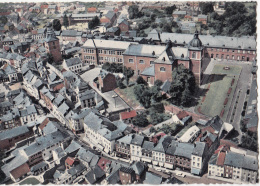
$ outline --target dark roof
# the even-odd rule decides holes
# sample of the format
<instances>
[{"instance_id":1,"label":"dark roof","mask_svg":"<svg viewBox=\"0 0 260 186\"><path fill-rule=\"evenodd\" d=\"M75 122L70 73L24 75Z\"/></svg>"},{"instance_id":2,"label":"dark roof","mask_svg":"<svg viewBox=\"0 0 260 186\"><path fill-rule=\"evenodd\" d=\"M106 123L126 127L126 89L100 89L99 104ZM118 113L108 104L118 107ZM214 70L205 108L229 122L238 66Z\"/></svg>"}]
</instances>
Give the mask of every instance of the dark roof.
<instances>
[{"instance_id":1,"label":"dark roof","mask_svg":"<svg viewBox=\"0 0 260 186\"><path fill-rule=\"evenodd\" d=\"M138 146L142 146L143 140L144 142L144 136L135 134L134 136L133 134L133 140L132 138L131 144L138 145Z\"/></svg>"},{"instance_id":2,"label":"dark roof","mask_svg":"<svg viewBox=\"0 0 260 186\"><path fill-rule=\"evenodd\" d=\"M160 86L162 87L160 87L162 91L167 93L170 89L171 83L171 82L167 80Z\"/></svg>"},{"instance_id":3,"label":"dark roof","mask_svg":"<svg viewBox=\"0 0 260 186\"><path fill-rule=\"evenodd\" d=\"M175 156L185 157L186 158L191 159L191 155L193 151L194 147L194 145L189 143L179 143L174 153Z\"/></svg>"},{"instance_id":4,"label":"dark roof","mask_svg":"<svg viewBox=\"0 0 260 186\"><path fill-rule=\"evenodd\" d=\"M111 20L114 16L116 14L112 11L108 11L106 15L105 13L105 17L106 17Z\"/></svg>"},{"instance_id":5,"label":"dark roof","mask_svg":"<svg viewBox=\"0 0 260 186\"><path fill-rule=\"evenodd\" d=\"M207 125L209 125L217 131L219 132L223 124L224 123L218 115L212 118L212 119L208 121Z\"/></svg>"},{"instance_id":6,"label":"dark roof","mask_svg":"<svg viewBox=\"0 0 260 186\"><path fill-rule=\"evenodd\" d=\"M125 167L121 167L119 170L122 172L126 173L131 174L134 172L133 168L127 167L129 168Z\"/></svg>"},{"instance_id":7,"label":"dark roof","mask_svg":"<svg viewBox=\"0 0 260 186\"><path fill-rule=\"evenodd\" d=\"M80 64L82 64L81 60L77 57L75 58L71 58L66 60L66 63L68 67Z\"/></svg>"},{"instance_id":8,"label":"dark roof","mask_svg":"<svg viewBox=\"0 0 260 186\"><path fill-rule=\"evenodd\" d=\"M85 176L85 177L90 184L94 184L96 182L101 178L106 175L105 174L105 173L97 164L94 169L88 172Z\"/></svg>"},{"instance_id":9,"label":"dark roof","mask_svg":"<svg viewBox=\"0 0 260 186\"><path fill-rule=\"evenodd\" d=\"M136 162L132 165L131 166L131 167L135 172L137 175L140 175L144 172L145 168L145 164L143 162L139 161L137 162Z\"/></svg>"},{"instance_id":10,"label":"dark roof","mask_svg":"<svg viewBox=\"0 0 260 186\"><path fill-rule=\"evenodd\" d=\"M145 68L141 74L141 75L150 76L155 76L155 70L154 65L150 65L152 66Z\"/></svg>"},{"instance_id":11,"label":"dark roof","mask_svg":"<svg viewBox=\"0 0 260 186\"><path fill-rule=\"evenodd\" d=\"M144 141L142 148L146 150L148 150L152 151L154 147L154 143L149 141Z\"/></svg>"},{"instance_id":12,"label":"dark roof","mask_svg":"<svg viewBox=\"0 0 260 186\"><path fill-rule=\"evenodd\" d=\"M206 148L206 143L201 142L197 142L196 141L195 146L193 150L192 154L198 156L203 157L206 151L205 152Z\"/></svg>"}]
</instances>

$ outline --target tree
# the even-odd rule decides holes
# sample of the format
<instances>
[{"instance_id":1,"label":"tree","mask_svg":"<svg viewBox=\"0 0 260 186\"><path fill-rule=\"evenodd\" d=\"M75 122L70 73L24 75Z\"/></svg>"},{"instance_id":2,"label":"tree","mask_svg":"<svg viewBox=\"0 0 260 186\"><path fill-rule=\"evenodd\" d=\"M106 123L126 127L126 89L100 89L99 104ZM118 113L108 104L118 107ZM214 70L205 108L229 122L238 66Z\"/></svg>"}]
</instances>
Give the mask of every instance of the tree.
<instances>
[{"instance_id":1,"label":"tree","mask_svg":"<svg viewBox=\"0 0 260 186\"><path fill-rule=\"evenodd\" d=\"M60 31L61 29L61 24L59 19L54 19L52 23L53 29L56 31Z\"/></svg>"},{"instance_id":2,"label":"tree","mask_svg":"<svg viewBox=\"0 0 260 186\"><path fill-rule=\"evenodd\" d=\"M66 30L69 25L69 21L67 15L65 14L63 18L63 26L66 27Z\"/></svg>"},{"instance_id":3,"label":"tree","mask_svg":"<svg viewBox=\"0 0 260 186\"><path fill-rule=\"evenodd\" d=\"M150 92L148 87L142 84L139 84L135 86L134 89L134 93L136 98L140 103L141 104L146 108L149 108L151 104L151 96L152 96Z\"/></svg>"},{"instance_id":4,"label":"tree","mask_svg":"<svg viewBox=\"0 0 260 186\"><path fill-rule=\"evenodd\" d=\"M154 83L155 86L160 87L162 86L163 82L160 80L156 80Z\"/></svg>"},{"instance_id":5,"label":"tree","mask_svg":"<svg viewBox=\"0 0 260 186\"><path fill-rule=\"evenodd\" d=\"M96 16L93 18L92 19L89 23L88 25L89 29L93 29L94 28L100 24L100 19Z\"/></svg>"},{"instance_id":6,"label":"tree","mask_svg":"<svg viewBox=\"0 0 260 186\"><path fill-rule=\"evenodd\" d=\"M158 131L152 126L149 130L150 133L156 133Z\"/></svg>"},{"instance_id":7,"label":"tree","mask_svg":"<svg viewBox=\"0 0 260 186\"><path fill-rule=\"evenodd\" d=\"M9 20L5 17L7 16L0 16L0 24L1 24L5 25L8 21Z\"/></svg>"},{"instance_id":8,"label":"tree","mask_svg":"<svg viewBox=\"0 0 260 186\"><path fill-rule=\"evenodd\" d=\"M213 12L214 12L214 7L213 9L214 3L212 2L202 2L204 3L200 3L200 7L202 12L202 14L207 14Z\"/></svg>"},{"instance_id":9,"label":"tree","mask_svg":"<svg viewBox=\"0 0 260 186\"><path fill-rule=\"evenodd\" d=\"M174 4L173 6L169 6L165 8L165 13L169 15L172 15L173 11L177 8L176 7Z\"/></svg>"},{"instance_id":10,"label":"tree","mask_svg":"<svg viewBox=\"0 0 260 186\"><path fill-rule=\"evenodd\" d=\"M130 68L132 67L128 67L128 68L124 66L123 69L123 73L126 79L126 82L128 86L129 80L134 74L134 70L132 69Z\"/></svg>"},{"instance_id":11,"label":"tree","mask_svg":"<svg viewBox=\"0 0 260 186\"><path fill-rule=\"evenodd\" d=\"M130 19L138 18L143 16L143 13L139 11L138 6L136 5L131 5L133 6L129 6L128 10L129 18Z\"/></svg>"},{"instance_id":12,"label":"tree","mask_svg":"<svg viewBox=\"0 0 260 186\"><path fill-rule=\"evenodd\" d=\"M116 80L117 86L121 89L127 88L126 87L122 81L122 79L118 79Z\"/></svg>"},{"instance_id":13,"label":"tree","mask_svg":"<svg viewBox=\"0 0 260 186\"><path fill-rule=\"evenodd\" d=\"M140 84L147 85L147 82L141 77L143 76L138 76L137 80L136 81L137 84Z\"/></svg>"},{"instance_id":14,"label":"tree","mask_svg":"<svg viewBox=\"0 0 260 186\"><path fill-rule=\"evenodd\" d=\"M147 119L147 115L144 113L140 114L138 114L133 120L133 124L140 127L145 127L149 124Z\"/></svg>"},{"instance_id":15,"label":"tree","mask_svg":"<svg viewBox=\"0 0 260 186\"><path fill-rule=\"evenodd\" d=\"M188 106L192 103L193 99L192 94L195 92L196 86L195 78L192 72L188 69L187 69L182 65L178 65L178 67L173 70L172 75L172 80L173 80L170 87L171 102L176 105L179 106Z\"/></svg>"},{"instance_id":16,"label":"tree","mask_svg":"<svg viewBox=\"0 0 260 186\"><path fill-rule=\"evenodd\" d=\"M164 24L162 28L163 33L164 32L167 32L172 33L172 28L170 24Z\"/></svg>"},{"instance_id":17,"label":"tree","mask_svg":"<svg viewBox=\"0 0 260 186\"><path fill-rule=\"evenodd\" d=\"M49 53L47 53L47 61L49 64L53 64L54 60L53 55Z\"/></svg>"}]
</instances>

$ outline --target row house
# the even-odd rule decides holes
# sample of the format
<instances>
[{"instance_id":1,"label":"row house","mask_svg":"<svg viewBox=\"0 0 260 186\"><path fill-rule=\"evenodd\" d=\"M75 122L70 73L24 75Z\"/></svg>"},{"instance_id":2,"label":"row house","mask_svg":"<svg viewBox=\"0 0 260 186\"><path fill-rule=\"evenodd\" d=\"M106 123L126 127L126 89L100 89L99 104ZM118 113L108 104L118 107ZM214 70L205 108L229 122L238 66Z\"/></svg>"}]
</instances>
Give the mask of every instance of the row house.
<instances>
[{"instance_id":1,"label":"row house","mask_svg":"<svg viewBox=\"0 0 260 186\"><path fill-rule=\"evenodd\" d=\"M7 74L9 78L9 82L17 82L18 80L17 70L12 65L6 64L1 68L4 70L5 74Z\"/></svg>"},{"instance_id":2,"label":"row house","mask_svg":"<svg viewBox=\"0 0 260 186\"><path fill-rule=\"evenodd\" d=\"M77 74L79 74L82 70L82 65L83 65L81 60L79 59L81 58L75 57L77 58L64 59L63 64L63 68L67 70L69 70Z\"/></svg>"},{"instance_id":3,"label":"row house","mask_svg":"<svg viewBox=\"0 0 260 186\"><path fill-rule=\"evenodd\" d=\"M115 141L123 136L123 132L127 129L127 125L123 123L119 123L116 125L106 118L96 113L96 115L93 111L87 115L84 119L84 130L87 138L100 149L107 153L112 154L110 153L114 152L115 146Z\"/></svg>"},{"instance_id":4,"label":"row house","mask_svg":"<svg viewBox=\"0 0 260 186\"><path fill-rule=\"evenodd\" d=\"M133 135L135 134L129 134L117 140L115 145L115 149L116 153L115 154L117 157L129 160L131 158L130 145L133 138Z\"/></svg>"},{"instance_id":5,"label":"row house","mask_svg":"<svg viewBox=\"0 0 260 186\"><path fill-rule=\"evenodd\" d=\"M36 30L33 30L31 31L32 35L32 39L37 40L44 39L46 36L47 29L45 28L40 28Z\"/></svg>"},{"instance_id":6,"label":"row house","mask_svg":"<svg viewBox=\"0 0 260 186\"><path fill-rule=\"evenodd\" d=\"M241 181L243 183L252 183L254 184L258 182L258 166L257 155L249 154L245 152L238 150L232 150L232 148L229 149L231 150L225 149L223 147L223 149L213 155L210 160L208 164L208 176L211 177L222 177L230 179L233 179L237 181Z\"/></svg>"},{"instance_id":7,"label":"row house","mask_svg":"<svg viewBox=\"0 0 260 186\"><path fill-rule=\"evenodd\" d=\"M95 39L88 39L84 44L82 48L82 52L81 55L83 63L91 65L101 65L105 63L105 62L109 62L122 63L123 65L123 55L122 55L126 49L127 49L131 42L115 41Z\"/></svg>"},{"instance_id":8,"label":"row house","mask_svg":"<svg viewBox=\"0 0 260 186\"><path fill-rule=\"evenodd\" d=\"M19 126L12 129L6 130L0 133L0 149L2 150L9 149L15 146L16 143L33 136L34 133L33 132L28 126L24 125L25 126Z\"/></svg>"},{"instance_id":9,"label":"row house","mask_svg":"<svg viewBox=\"0 0 260 186\"><path fill-rule=\"evenodd\" d=\"M0 53L0 60L6 61L8 64L14 67L15 67L16 71L20 72L22 65L26 62L27 62L28 59L25 57L15 53L7 53L3 52L5 53ZM11 78L13 77L12 75ZM11 74L13 74L12 72Z\"/></svg>"},{"instance_id":10,"label":"row house","mask_svg":"<svg viewBox=\"0 0 260 186\"><path fill-rule=\"evenodd\" d=\"M159 165L161 167L165 166L166 154L167 149L170 144L171 144L173 140L174 139L170 136L164 135L166 136L161 137L156 146L153 148L152 153L152 164L155 165Z\"/></svg>"},{"instance_id":11,"label":"row house","mask_svg":"<svg viewBox=\"0 0 260 186\"><path fill-rule=\"evenodd\" d=\"M141 160L142 150L142 145L144 140L144 136L138 135L136 134L131 137L133 137L130 145L131 159L131 161L139 161Z\"/></svg>"},{"instance_id":12,"label":"row house","mask_svg":"<svg viewBox=\"0 0 260 186\"><path fill-rule=\"evenodd\" d=\"M71 127L72 131L77 134L78 133L84 131L84 129L83 125L85 116L87 116L91 111L91 109L87 108L83 109L81 109L79 113L74 113L70 119Z\"/></svg>"},{"instance_id":13,"label":"row house","mask_svg":"<svg viewBox=\"0 0 260 186\"><path fill-rule=\"evenodd\" d=\"M21 124L24 125L31 122L35 121L37 119L38 113L34 105L29 105L31 106L26 106L24 109L20 110L20 116Z\"/></svg>"},{"instance_id":14,"label":"row house","mask_svg":"<svg viewBox=\"0 0 260 186\"><path fill-rule=\"evenodd\" d=\"M19 181L27 175L30 171L32 167L44 161L50 160L53 156L53 152L56 148L60 147L64 148L63 147L64 144L65 146L69 139L69 135L64 133L59 132L61 131L58 131L51 133L44 136L41 136L35 139L35 141L26 146L22 150L18 151L18 153L13 154L14 158L3 166L1 168L5 175L10 178L15 182Z\"/></svg>"},{"instance_id":15,"label":"row house","mask_svg":"<svg viewBox=\"0 0 260 186\"><path fill-rule=\"evenodd\" d=\"M81 39L83 33L81 31L73 30L63 30L61 36L62 36L62 40L65 41L70 41L72 42L79 41L80 43Z\"/></svg>"},{"instance_id":16,"label":"row house","mask_svg":"<svg viewBox=\"0 0 260 186\"><path fill-rule=\"evenodd\" d=\"M20 118L19 111L16 109L16 112L12 112L8 113L4 115L0 118L0 130L4 130L8 129L8 130L22 125L21 122ZM15 110L14 108L13 110ZM17 112L18 111L18 114Z\"/></svg>"}]
</instances>

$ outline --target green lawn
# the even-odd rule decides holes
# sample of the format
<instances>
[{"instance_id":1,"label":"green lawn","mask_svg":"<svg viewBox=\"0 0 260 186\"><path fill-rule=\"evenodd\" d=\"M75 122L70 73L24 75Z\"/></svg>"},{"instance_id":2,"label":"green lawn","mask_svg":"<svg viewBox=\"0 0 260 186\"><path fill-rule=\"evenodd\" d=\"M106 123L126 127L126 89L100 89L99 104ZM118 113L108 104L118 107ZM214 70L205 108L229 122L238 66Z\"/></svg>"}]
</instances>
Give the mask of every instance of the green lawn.
<instances>
[{"instance_id":1,"label":"green lawn","mask_svg":"<svg viewBox=\"0 0 260 186\"><path fill-rule=\"evenodd\" d=\"M39 180L38 180L35 178L28 178L26 179L19 184L22 185L28 184L29 186L29 184L34 185L40 184Z\"/></svg>"},{"instance_id":2,"label":"green lawn","mask_svg":"<svg viewBox=\"0 0 260 186\"><path fill-rule=\"evenodd\" d=\"M121 97L132 107L134 108L139 106L140 104L136 98L134 92L134 87L136 86L130 86L132 87L128 87L124 89L120 89L118 88L114 90L121 96L119 97Z\"/></svg>"},{"instance_id":3,"label":"green lawn","mask_svg":"<svg viewBox=\"0 0 260 186\"><path fill-rule=\"evenodd\" d=\"M214 75L213 81L210 84L210 88L208 92L206 93L206 97L202 103L203 97L201 97L201 99L200 103L197 107L197 110L200 106L200 112L208 116L212 117L220 114L224 108L224 113L222 117L220 117L224 120L226 119L232 100L236 87L238 81L239 75L241 71L241 67L235 66L230 66L230 70L225 70L222 68L226 65L215 65L215 66L212 72ZM229 95L227 93L228 91L231 86L232 90ZM225 106L224 104L227 97L229 99L228 100ZM232 81L234 78L234 82L232 87L231 85ZM206 88L208 87L208 83L205 87ZM226 75L221 77L220 78L221 75Z\"/></svg>"}]
</instances>

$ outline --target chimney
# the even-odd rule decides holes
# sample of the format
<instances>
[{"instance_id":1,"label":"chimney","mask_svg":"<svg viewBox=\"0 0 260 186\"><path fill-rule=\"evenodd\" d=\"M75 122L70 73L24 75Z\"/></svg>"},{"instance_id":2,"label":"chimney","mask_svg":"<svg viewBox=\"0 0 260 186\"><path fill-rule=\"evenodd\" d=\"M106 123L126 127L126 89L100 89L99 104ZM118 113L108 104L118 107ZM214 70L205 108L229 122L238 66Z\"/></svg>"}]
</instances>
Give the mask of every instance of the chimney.
<instances>
[{"instance_id":1,"label":"chimney","mask_svg":"<svg viewBox=\"0 0 260 186\"><path fill-rule=\"evenodd\" d=\"M155 51L153 51L152 53L153 57L155 55Z\"/></svg>"}]
</instances>

